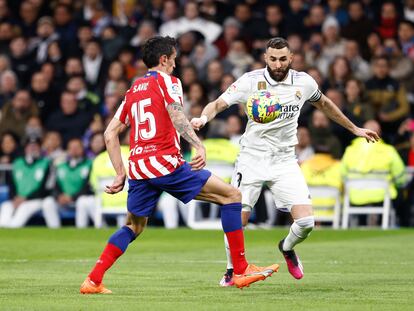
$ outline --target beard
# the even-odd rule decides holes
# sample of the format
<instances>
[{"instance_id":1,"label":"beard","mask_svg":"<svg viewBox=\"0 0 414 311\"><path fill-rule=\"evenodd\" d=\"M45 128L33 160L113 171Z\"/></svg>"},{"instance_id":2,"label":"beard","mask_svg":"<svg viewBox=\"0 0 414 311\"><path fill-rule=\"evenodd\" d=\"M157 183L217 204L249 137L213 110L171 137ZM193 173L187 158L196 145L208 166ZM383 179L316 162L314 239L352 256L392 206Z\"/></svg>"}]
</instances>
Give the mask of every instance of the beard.
<instances>
[{"instance_id":1,"label":"beard","mask_svg":"<svg viewBox=\"0 0 414 311\"><path fill-rule=\"evenodd\" d=\"M290 68L292 68L291 67L290 63L285 69L277 69L273 70L268 66L267 65L267 70L271 78L276 81L279 82L283 81L286 77Z\"/></svg>"}]
</instances>

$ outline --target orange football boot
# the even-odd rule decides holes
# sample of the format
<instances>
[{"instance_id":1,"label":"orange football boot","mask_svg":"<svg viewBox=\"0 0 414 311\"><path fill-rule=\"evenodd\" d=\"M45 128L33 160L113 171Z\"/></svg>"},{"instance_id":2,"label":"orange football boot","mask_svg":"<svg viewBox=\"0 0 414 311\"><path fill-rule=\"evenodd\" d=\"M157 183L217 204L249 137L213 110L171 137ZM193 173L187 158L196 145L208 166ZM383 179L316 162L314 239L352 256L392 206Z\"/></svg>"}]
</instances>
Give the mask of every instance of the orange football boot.
<instances>
[{"instance_id":1,"label":"orange football boot","mask_svg":"<svg viewBox=\"0 0 414 311\"><path fill-rule=\"evenodd\" d=\"M83 294L110 294L113 292L112 291L104 287L103 283L97 285L92 281L91 281L89 277L87 277L80 287L80 293Z\"/></svg>"},{"instance_id":2,"label":"orange football boot","mask_svg":"<svg viewBox=\"0 0 414 311\"><path fill-rule=\"evenodd\" d=\"M266 267L259 267L253 264L249 264L243 274L240 275L234 274L233 279L234 283L238 288L249 287L249 285L253 283L261 280L265 280L266 278L271 276L274 272L277 272L279 268L279 264L274 264L270 266Z\"/></svg>"}]
</instances>

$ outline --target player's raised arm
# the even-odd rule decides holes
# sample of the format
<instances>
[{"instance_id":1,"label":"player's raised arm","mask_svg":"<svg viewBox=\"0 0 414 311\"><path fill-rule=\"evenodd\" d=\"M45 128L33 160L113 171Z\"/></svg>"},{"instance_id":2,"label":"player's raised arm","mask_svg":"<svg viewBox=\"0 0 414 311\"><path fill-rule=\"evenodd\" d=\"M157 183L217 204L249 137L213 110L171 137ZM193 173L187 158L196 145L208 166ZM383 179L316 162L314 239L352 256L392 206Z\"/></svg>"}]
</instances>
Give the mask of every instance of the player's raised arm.
<instances>
[{"instance_id":1,"label":"player's raised arm","mask_svg":"<svg viewBox=\"0 0 414 311\"><path fill-rule=\"evenodd\" d=\"M175 128L178 132L189 144L195 148L196 154L193 158L190 164L194 170L202 169L205 165L205 161L206 157L205 153L205 149L199 138L197 136L192 127L190 123L186 117L183 111L183 106L179 103L176 102L171 104L167 105L167 110L173 124Z\"/></svg>"},{"instance_id":2,"label":"player's raised arm","mask_svg":"<svg viewBox=\"0 0 414 311\"><path fill-rule=\"evenodd\" d=\"M222 111L223 111L228 108L228 104L221 98L220 97L215 100L207 105L206 106L203 110L201 116L198 118L194 118L191 120L191 124L194 129L198 130L205 126L205 124L213 119L216 115Z\"/></svg>"},{"instance_id":3,"label":"player's raised arm","mask_svg":"<svg viewBox=\"0 0 414 311\"><path fill-rule=\"evenodd\" d=\"M122 160L120 146L119 138L119 134L125 130L127 126L117 119L113 118L110 122L104 134L106 147L113 166L116 172L116 176L111 186L106 186L105 192L110 194L114 194L119 192L123 189L125 181L126 176L125 167Z\"/></svg>"},{"instance_id":4,"label":"player's raised arm","mask_svg":"<svg viewBox=\"0 0 414 311\"><path fill-rule=\"evenodd\" d=\"M357 136L366 138L367 142L374 142L380 139L378 133L368 129L358 127L342 113L342 111L326 96L323 93L319 100L312 102L313 105L324 112L329 118L342 126L347 129L352 133Z\"/></svg>"}]
</instances>

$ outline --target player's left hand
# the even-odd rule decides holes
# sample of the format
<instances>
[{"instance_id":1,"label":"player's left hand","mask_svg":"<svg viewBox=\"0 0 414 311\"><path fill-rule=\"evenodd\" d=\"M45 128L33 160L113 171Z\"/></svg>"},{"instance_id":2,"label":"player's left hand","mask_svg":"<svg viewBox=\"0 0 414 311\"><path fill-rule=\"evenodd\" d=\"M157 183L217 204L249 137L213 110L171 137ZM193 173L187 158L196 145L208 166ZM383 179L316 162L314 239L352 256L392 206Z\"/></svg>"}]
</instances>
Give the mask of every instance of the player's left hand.
<instances>
[{"instance_id":1,"label":"player's left hand","mask_svg":"<svg viewBox=\"0 0 414 311\"><path fill-rule=\"evenodd\" d=\"M113 185L106 185L104 191L109 194L115 194L121 191L122 191L123 187L124 187L126 175L117 175L114 180L112 184Z\"/></svg>"},{"instance_id":2,"label":"player's left hand","mask_svg":"<svg viewBox=\"0 0 414 311\"><path fill-rule=\"evenodd\" d=\"M368 142L375 142L379 140L380 138L378 134L378 133L369 129L361 128L357 128L354 133L356 136L360 137L364 137L367 141Z\"/></svg>"}]
</instances>

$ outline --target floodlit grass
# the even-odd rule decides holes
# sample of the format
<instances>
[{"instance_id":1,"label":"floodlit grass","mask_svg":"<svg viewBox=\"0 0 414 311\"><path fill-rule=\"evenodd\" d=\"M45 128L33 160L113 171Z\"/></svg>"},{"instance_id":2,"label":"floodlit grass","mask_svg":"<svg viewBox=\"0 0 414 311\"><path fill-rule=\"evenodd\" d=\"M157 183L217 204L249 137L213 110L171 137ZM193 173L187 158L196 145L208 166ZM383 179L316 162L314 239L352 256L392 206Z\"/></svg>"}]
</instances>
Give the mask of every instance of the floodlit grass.
<instances>
[{"instance_id":1,"label":"floodlit grass","mask_svg":"<svg viewBox=\"0 0 414 311\"><path fill-rule=\"evenodd\" d=\"M285 235L287 230L246 231L246 245L248 260L259 265L266 265L275 262L281 264L281 270L271 278L243 290L232 288L219 288L218 283L225 268L222 232L216 231L167 230L150 228L130 246L126 253L106 275L105 283L114 293L110 295L82 295L78 293L80 285L93 265L114 229L94 230L28 228L19 230L0 230L0 310L218 310L414 310L414 230L383 231L371 230L345 231L316 230L308 240L297 247L305 268L305 278L300 281L294 280L288 273L281 255L276 250L276 243Z\"/></svg>"}]
</instances>

